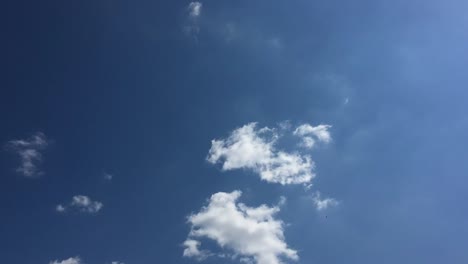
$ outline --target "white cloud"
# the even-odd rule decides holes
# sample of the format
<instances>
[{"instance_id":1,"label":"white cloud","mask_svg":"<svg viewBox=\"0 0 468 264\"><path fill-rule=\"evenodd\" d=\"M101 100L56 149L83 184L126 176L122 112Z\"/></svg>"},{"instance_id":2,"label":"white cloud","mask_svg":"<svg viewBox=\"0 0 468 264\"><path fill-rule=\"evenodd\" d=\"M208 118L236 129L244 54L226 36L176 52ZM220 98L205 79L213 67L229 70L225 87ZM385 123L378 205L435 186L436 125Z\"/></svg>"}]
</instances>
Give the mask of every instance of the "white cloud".
<instances>
[{"instance_id":1,"label":"white cloud","mask_svg":"<svg viewBox=\"0 0 468 264\"><path fill-rule=\"evenodd\" d=\"M202 3L198 2L191 2L188 6L189 16L193 18L199 17L201 15L202 7Z\"/></svg>"},{"instance_id":2,"label":"white cloud","mask_svg":"<svg viewBox=\"0 0 468 264\"><path fill-rule=\"evenodd\" d=\"M328 125L321 124L315 127L309 124L303 124L299 126L298 126L295 131L294 130L293 134L302 138L302 143L301 145L307 148L312 148L316 145L316 141L327 143L331 142L331 136L329 130L332 126Z\"/></svg>"},{"instance_id":3,"label":"white cloud","mask_svg":"<svg viewBox=\"0 0 468 264\"><path fill-rule=\"evenodd\" d=\"M326 209L330 207L336 206L340 203L338 201L332 198L327 198L321 199L321 195L320 192L316 192L313 196L312 199L315 206L318 211L321 211Z\"/></svg>"},{"instance_id":4,"label":"white cloud","mask_svg":"<svg viewBox=\"0 0 468 264\"><path fill-rule=\"evenodd\" d=\"M235 191L230 193L220 192L212 195L207 206L202 208L200 212L193 214L188 217L188 222L191 226L191 230L187 239L184 243L185 248L183 256L192 257L206 256L206 253L200 250L200 239L210 239L217 243L221 248L233 253L234 254L217 254L221 257L231 256L231 258L239 258L245 261L252 260L258 264L280 264L282 258L288 258L293 260L297 260L298 256L296 251L288 247L283 234L284 226L283 222L274 218L274 215L280 210L279 206L270 207L263 205L256 207L249 207L237 201L241 195L241 191Z\"/></svg>"},{"instance_id":5,"label":"white cloud","mask_svg":"<svg viewBox=\"0 0 468 264\"><path fill-rule=\"evenodd\" d=\"M66 206L60 204L56 206L56 211L61 212L63 212L69 209L73 209L79 212L88 213L92 214L96 213L102 209L103 205L101 202L97 201L92 201L89 197L82 195L75 195L77 196L73 196L71 202Z\"/></svg>"},{"instance_id":6,"label":"white cloud","mask_svg":"<svg viewBox=\"0 0 468 264\"><path fill-rule=\"evenodd\" d=\"M38 132L28 139L11 140L7 144L7 148L18 154L21 160L21 165L15 170L20 174L26 177L32 177L39 176L44 173L38 168L43 159L42 151L49 145L49 143L44 133Z\"/></svg>"},{"instance_id":7,"label":"white cloud","mask_svg":"<svg viewBox=\"0 0 468 264\"><path fill-rule=\"evenodd\" d=\"M125 264L125 263L117 261L112 261L111 264Z\"/></svg>"},{"instance_id":8,"label":"white cloud","mask_svg":"<svg viewBox=\"0 0 468 264\"><path fill-rule=\"evenodd\" d=\"M314 164L309 156L277 150L275 144L280 135L275 130L266 127L259 129L256 128L256 123L250 123L239 128L235 129L227 139L213 140L207 159L210 163L214 164L219 162L223 163L222 168L224 171L236 169L250 169L256 172L265 181L274 183L287 184L300 184L310 182L316 175L312 172Z\"/></svg>"},{"instance_id":9,"label":"white cloud","mask_svg":"<svg viewBox=\"0 0 468 264\"><path fill-rule=\"evenodd\" d=\"M49 262L49 264L81 264L83 263L79 257L72 257L61 261L57 260Z\"/></svg>"}]
</instances>

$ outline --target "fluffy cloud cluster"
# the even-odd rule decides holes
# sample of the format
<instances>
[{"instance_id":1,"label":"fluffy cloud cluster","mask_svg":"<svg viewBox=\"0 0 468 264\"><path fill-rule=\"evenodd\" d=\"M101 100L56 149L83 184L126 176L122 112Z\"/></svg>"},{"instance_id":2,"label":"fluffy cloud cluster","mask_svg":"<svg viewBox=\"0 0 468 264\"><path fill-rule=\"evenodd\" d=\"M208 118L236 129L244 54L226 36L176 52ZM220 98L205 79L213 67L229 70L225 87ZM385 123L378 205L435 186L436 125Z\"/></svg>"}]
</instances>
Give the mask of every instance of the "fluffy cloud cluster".
<instances>
[{"instance_id":1,"label":"fluffy cloud cluster","mask_svg":"<svg viewBox=\"0 0 468 264\"><path fill-rule=\"evenodd\" d=\"M329 131L330 125L323 125L323 124L316 126L315 127L309 124L303 124L296 128L296 129L293 133L293 134L302 138L302 146L308 148L313 148L318 140L318 142L320 142L329 143L331 140L331 136Z\"/></svg>"},{"instance_id":2,"label":"fluffy cloud cluster","mask_svg":"<svg viewBox=\"0 0 468 264\"><path fill-rule=\"evenodd\" d=\"M81 264L83 263L79 257L72 257L61 261L57 260L49 262L49 264Z\"/></svg>"},{"instance_id":3,"label":"fluffy cloud cluster","mask_svg":"<svg viewBox=\"0 0 468 264\"><path fill-rule=\"evenodd\" d=\"M232 250L234 258L237 256L244 261L254 262L258 264L280 264L282 258L297 260L298 256L296 251L289 248L284 239L283 231L284 227L283 222L274 218L274 215L280 210L278 206L269 207L265 205L257 207L249 207L237 201L241 195L241 191L235 191L231 193L220 192L212 195L207 206L202 208L200 212L193 214L188 217L188 221L191 226L191 230L187 239L184 243L185 248L183 256L190 257L204 258L211 254L206 251L200 250L201 243L199 239L209 239L214 241L222 248Z\"/></svg>"},{"instance_id":4,"label":"fluffy cloud cluster","mask_svg":"<svg viewBox=\"0 0 468 264\"><path fill-rule=\"evenodd\" d=\"M275 218L275 215L285 203L285 197L281 199L279 205L270 207L265 205L257 207L249 207L237 201L241 195L240 190L229 193L220 192L212 195L207 205L198 212L188 217L188 222L191 226L191 231L183 244L184 248L183 256L202 260L211 256L215 256L239 261L243 263L270 264L282 264L284 259L298 260L297 252L288 246L283 235L284 227L283 222ZM294 129L289 122L283 122L276 128L258 128L256 123L250 123L232 131L227 138L213 140L206 160L213 164L222 163L222 170L247 169L252 171L259 175L261 179L271 183L290 184L303 184L310 187L311 180L315 177L314 164L309 155L302 153L312 148L319 142L326 144L332 141L329 131L331 126L322 124L315 127L309 124L302 124ZM300 148L294 151L286 151L278 149L278 140L283 136L288 134L295 138L299 137L301 141L299 145L308 149ZM338 204L336 200L330 198L322 199L317 191L312 197L315 207L319 211ZM216 254L202 248L203 240L211 240L229 253Z\"/></svg>"},{"instance_id":5,"label":"fluffy cloud cluster","mask_svg":"<svg viewBox=\"0 0 468 264\"><path fill-rule=\"evenodd\" d=\"M68 205L64 205L60 204L56 206L56 211L61 212L65 212L66 210L73 209L79 212L88 213L92 214L96 213L102 209L103 205L101 202L96 201L92 201L89 197L82 195L75 195L77 196L73 196L71 201Z\"/></svg>"},{"instance_id":6,"label":"fluffy cloud cluster","mask_svg":"<svg viewBox=\"0 0 468 264\"><path fill-rule=\"evenodd\" d=\"M221 161L223 170L244 169L250 169L259 174L262 179L268 182L285 184L302 184L309 183L315 176L313 171L314 164L309 155L304 155L297 152L288 152L277 149L275 145L280 136L275 129L264 128L258 129L255 123L250 123L233 131L228 138L219 140L212 140L212 144L207 159L212 165ZM320 125L316 127L306 124L298 127L292 134L303 136L308 141L313 140L312 135L319 140L328 143L331 139L330 134L328 132L329 125Z\"/></svg>"},{"instance_id":7,"label":"fluffy cloud cluster","mask_svg":"<svg viewBox=\"0 0 468 264\"><path fill-rule=\"evenodd\" d=\"M18 154L21 160L21 165L15 170L19 173L26 177L32 177L39 176L43 173L38 167L43 159L42 151L48 147L49 143L44 133L38 132L28 139L11 140L7 144L7 148Z\"/></svg>"}]
</instances>

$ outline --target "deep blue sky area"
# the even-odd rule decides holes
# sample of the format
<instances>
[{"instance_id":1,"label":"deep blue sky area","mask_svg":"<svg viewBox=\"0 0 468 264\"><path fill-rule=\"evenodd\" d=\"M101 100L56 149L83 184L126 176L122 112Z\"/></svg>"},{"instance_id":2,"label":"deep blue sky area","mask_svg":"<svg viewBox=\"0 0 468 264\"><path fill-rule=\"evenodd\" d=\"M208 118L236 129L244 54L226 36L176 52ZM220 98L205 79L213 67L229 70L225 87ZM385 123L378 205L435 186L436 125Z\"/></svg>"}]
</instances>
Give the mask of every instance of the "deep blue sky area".
<instances>
[{"instance_id":1,"label":"deep blue sky area","mask_svg":"<svg viewBox=\"0 0 468 264\"><path fill-rule=\"evenodd\" d=\"M12 264L47 264L79 256L85 264L109 264L113 261L129 264L175 263L180 264L199 263L198 259L183 257L183 244L190 230L186 217L199 211L213 193L242 190L240 201L250 206L276 205L283 195L287 201L275 216L284 222L284 242L299 253L299 260L283 259L283 263L320 264L468 263L468 137L468 52L468 3L464 1L355 1L199 0L200 14L190 14L190 1L123 1L119 0L69 1L20 1L4 1L0 13L1 37L0 120L0 262ZM292 124L329 124L332 141L311 151L316 173L311 191L300 185L283 185L262 181L254 172L245 169L222 171L220 164L210 164L206 159L213 139L227 138L233 130L251 122L270 127L287 120ZM35 177L27 177L15 171L22 161L11 146L12 140L27 139L39 132L44 133L48 143L37 166L43 173ZM98 212L56 211L57 204L67 205L75 195L85 195L104 205ZM311 196L316 191L340 201L338 206L320 211L315 209ZM200 263L241 263L239 258L233 260L210 257ZM203 245L216 252L233 251L206 240ZM281 148L294 149L295 145L283 140Z\"/></svg>"}]
</instances>

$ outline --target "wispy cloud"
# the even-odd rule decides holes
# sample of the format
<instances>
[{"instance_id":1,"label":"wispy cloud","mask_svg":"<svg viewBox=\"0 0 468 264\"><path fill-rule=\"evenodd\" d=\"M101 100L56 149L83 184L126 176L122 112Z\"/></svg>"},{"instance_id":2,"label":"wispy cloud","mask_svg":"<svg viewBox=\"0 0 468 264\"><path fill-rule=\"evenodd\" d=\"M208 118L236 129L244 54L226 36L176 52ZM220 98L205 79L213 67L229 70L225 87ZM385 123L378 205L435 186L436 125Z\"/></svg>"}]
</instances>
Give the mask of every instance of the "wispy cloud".
<instances>
[{"instance_id":1,"label":"wispy cloud","mask_svg":"<svg viewBox=\"0 0 468 264\"><path fill-rule=\"evenodd\" d=\"M55 260L48 263L50 264L81 264L83 263L79 257L72 257L61 261L57 260Z\"/></svg>"},{"instance_id":2,"label":"wispy cloud","mask_svg":"<svg viewBox=\"0 0 468 264\"><path fill-rule=\"evenodd\" d=\"M49 144L48 140L44 133L40 132L34 133L34 135L27 139L12 140L6 143L6 148L12 151L17 154L20 158L21 162L20 166L16 170L16 172L26 177L36 177L42 175L43 173L39 168L39 166L43 160L43 156L42 152L46 149Z\"/></svg>"},{"instance_id":3,"label":"wispy cloud","mask_svg":"<svg viewBox=\"0 0 468 264\"><path fill-rule=\"evenodd\" d=\"M195 1L196 2L192 2L187 6L188 18L188 19L185 26L184 27L184 31L188 36L193 37L196 41L198 33L200 32L200 28L199 21L202 11L202 7L203 7L202 3Z\"/></svg>"},{"instance_id":4,"label":"wispy cloud","mask_svg":"<svg viewBox=\"0 0 468 264\"><path fill-rule=\"evenodd\" d=\"M297 127L293 134L302 138L302 146L308 148L313 148L318 140L318 142L320 142L329 143L331 140L331 136L329 130L332 126L328 125L321 124L315 127L309 124L304 124Z\"/></svg>"},{"instance_id":5,"label":"wispy cloud","mask_svg":"<svg viewBox=\"0 0 468 264\"><path fill-rule=\"evenodd\" d=\"M234 253L230 258L235 258L239 257L242 261L253 262L259 264L278 264L282 263L281 258L287 258L293 260L297 260L298 256L296 251L288 247L283 234L284 228L283 222L274 218L274 215L280 210L279 206L270 207L266 205L262 205L258 207L249 207L244 204L237 202L241 195L241 191L236 191L229 193L221 192L213 194L209 200L209 204L201 209L199 213L193 214L188 217L188 222L191 226L191 230L187 239L184 243L185 248L184 253L184 257L206 257L209 252L200 250L201 243L199 239L210 239L217 243L222 249L229 250ZM230 253L224 254L216 254L221 257L226 257Z\"/></svg>"},{"instance_id":6,"label":"wispy cloud","mask_svg":"<svg viewBox=\"0 0 468 264\"><path fill-rule=\"evenodd\" d=\"M103 174L103 178L106 180L111 181L113 179L113 175L109 173L105 172Z\"/></svg>"},{"instance_id":7,"label":"wispy cloud","mask_svg":"<svg viewBox=\"0 0 468 264\"><path fill-rule=\"evenodd\" d=\"M239 33L237 27L235 23L229 22L231 23L227 23L221 31L224 36L225 41L228 43L232 42L234 40L238 37Z\"/></svg>"},{"instance_id":8,"label":"wispy cloud","mask_svg":"<svg viewBox=\"0 0 468 264\"><path fill-rule=\"evenodd\" d=\"M263 51L270 51L277 52L282 50L285 46L284 40L282 39L280 35L275 34L275 35L266 34L263 30L240 23L231 21L227 22L211 21L209 30L211 29L210 33L220 35L224 40L228 44L232 44L236 43L242 46L247 46L254 49L259 49Z\"/></svg>"},{"instance_id":9,"label":"wispy cloud","mask_svg":"<svg viewBox=\"0 0 468 264\"><path fill-rule=\"evenodd\" d=\"M327 208L336 206L340 203L338 201L332 198L321 198L321 196L320 192L316 192L312 197L312 200L317 210L320 211L327 209Z\"/></svg>"},{"instance_id":10,"label":"wispy cloud","mask_svg":"<svg viewBox=\"0 0 468 264\"><path fill-rule=\"evenodd\" d=\"M88 196L80 195L75 195L77 196L73 196L71 202L70 202L66 205L64 205L60 204L56 206L56 211L61 213L70 210L78 211L79 212L92 214L96 213L102 209L103 205L101 202L91 200Z\"/></svg>"},{"instance_id":11,"label":"wispy cloud","mask_svg":"<svg viewBox=\"0 0 468 264\"><path fill-rule=\"evenodd\" d=\"M207 159L211 164L222 163L222 169L226 171L236 169L250 169L259 174L260 178L268 182L285 184L304 184L308 183L315 177L314 168L314 164L310 156L306 154L302 154L298 151L290 152L283 151L276 148L276 142L282 135L275 129L271 129L266 127L258 129L256 123L250 123L232 131L227 139L213 140ZM295 132L304 130L304 134L311 133L307 129L312 128L314 135L323 141L329 141L331 138L327 130L329 126L325 125L315 127L305 124L298 127ZM290 128L280 124L280 129L289 133Z\"/></svg>"}]
</instances>

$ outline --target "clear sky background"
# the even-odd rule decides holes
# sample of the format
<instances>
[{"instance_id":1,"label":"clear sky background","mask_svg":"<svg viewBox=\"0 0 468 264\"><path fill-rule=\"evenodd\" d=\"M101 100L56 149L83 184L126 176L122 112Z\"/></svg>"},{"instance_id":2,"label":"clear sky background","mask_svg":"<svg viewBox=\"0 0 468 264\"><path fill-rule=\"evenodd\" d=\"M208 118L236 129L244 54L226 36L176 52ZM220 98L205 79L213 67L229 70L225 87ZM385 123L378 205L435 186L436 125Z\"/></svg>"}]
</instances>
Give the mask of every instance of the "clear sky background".
<instances>
[{"instance_id":1,"label":"clear sky background","mask_svg":"<svg viewBox=\"0 0 468 264\"><path fill-rule=\"evenodd\" d=\"M298 260L280 254L277 259L285 263L349 264L398 263L468 263L468 179L467 53L468 31L467 3L463 1L304 1L251 0L149 1L96 0L92 1L20 1L3 2L0 18L1 31L0 128L0 262L12 264L70 264L235 263L246 262L262 264L255 254L246 254L232 245L247 238L230 234L230 242L221 248L218 239L199 237L205 257L184 256L184 243L195 226L188 217L207 211L213 193L241 191L240 202L251 208L265 205L278 211L264 225L280 223L278 240L297 253ZM252 122L257 122L257 128L275 128L281 139L274 143L274 150L310 157L316 165L308 171L316 175L310 188L303 184L282 184L261 179L258 167L242 164L231 170L223 170L223 158L214 164L207 160L213 139L227 140L232 132ZM318 143L311 149L302 148L294 130L301 124L327 124L331 141ZM335 202L319 209L317 192ZM291 127L286 133L281 127L286 120ZM269 243L258 243L267 250ZM224 222L215 228L227 228Z\"/></svg>"}]
</instances>

